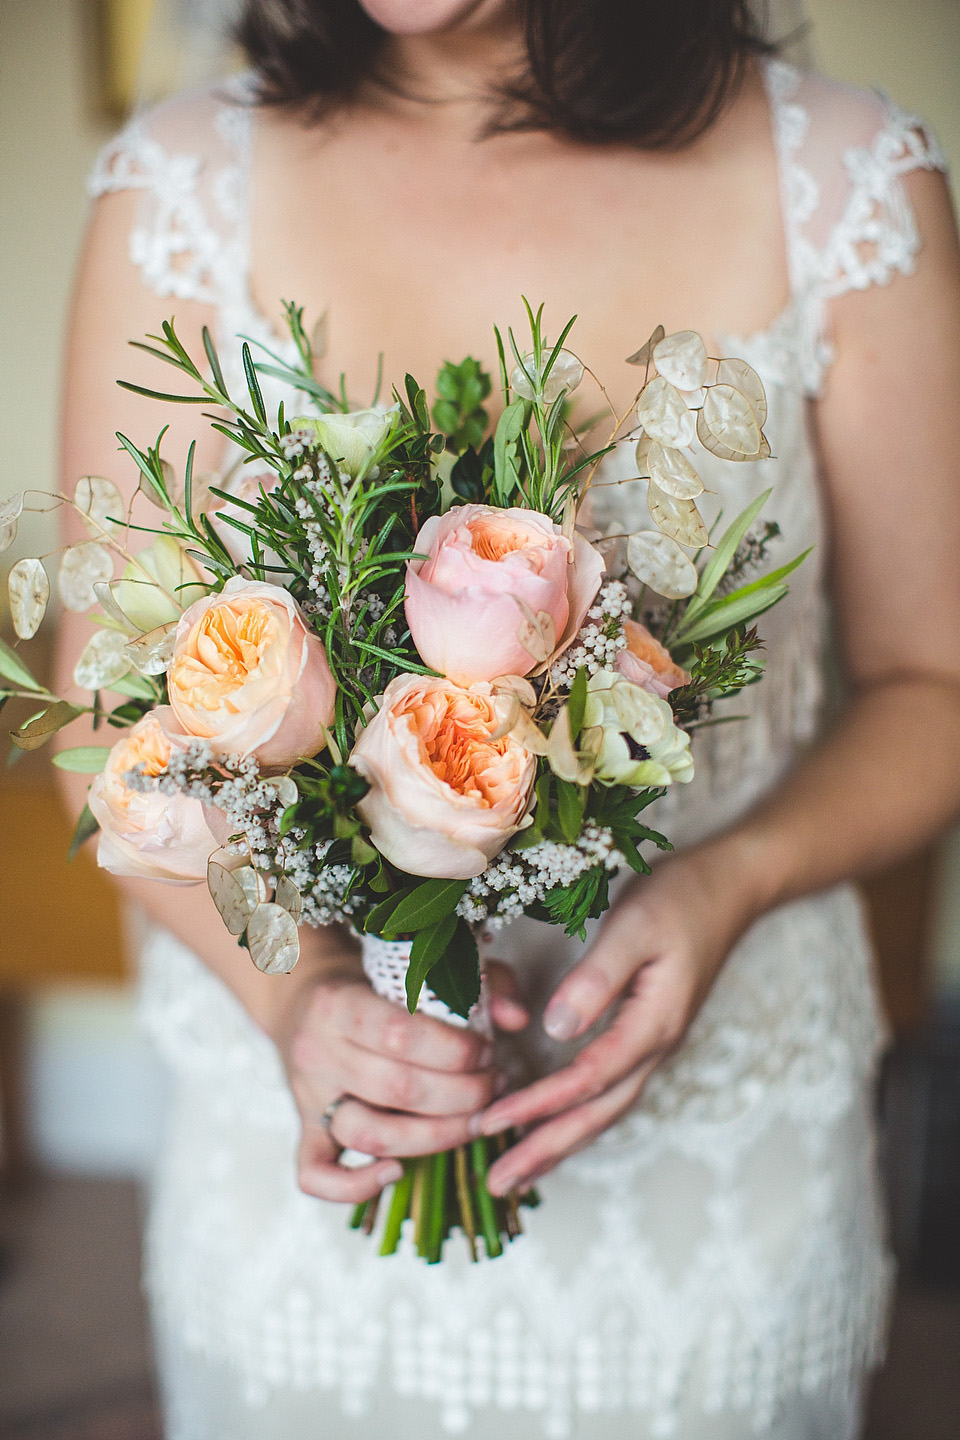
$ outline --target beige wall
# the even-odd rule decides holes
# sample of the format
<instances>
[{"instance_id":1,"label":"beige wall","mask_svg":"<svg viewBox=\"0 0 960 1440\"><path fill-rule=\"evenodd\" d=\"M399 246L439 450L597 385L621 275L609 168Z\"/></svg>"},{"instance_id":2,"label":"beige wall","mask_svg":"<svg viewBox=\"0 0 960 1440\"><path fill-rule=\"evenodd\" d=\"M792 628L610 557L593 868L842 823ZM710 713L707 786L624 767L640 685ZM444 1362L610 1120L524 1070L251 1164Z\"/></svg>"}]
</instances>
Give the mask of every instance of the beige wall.
<instances>
[{"instance_id":1,"label":"beige wall","mask_svg":"<svg viewBox=\"0 0 960 1440\"><path fill-rule=\"evenodd\" d=\"M923 115L938 133L956 177L960 172L960 0L854 0L808 0L814 25L813 44L819 63L828 73L863 86L880 87L904 108Z\"/></svg>"}]
</instances>

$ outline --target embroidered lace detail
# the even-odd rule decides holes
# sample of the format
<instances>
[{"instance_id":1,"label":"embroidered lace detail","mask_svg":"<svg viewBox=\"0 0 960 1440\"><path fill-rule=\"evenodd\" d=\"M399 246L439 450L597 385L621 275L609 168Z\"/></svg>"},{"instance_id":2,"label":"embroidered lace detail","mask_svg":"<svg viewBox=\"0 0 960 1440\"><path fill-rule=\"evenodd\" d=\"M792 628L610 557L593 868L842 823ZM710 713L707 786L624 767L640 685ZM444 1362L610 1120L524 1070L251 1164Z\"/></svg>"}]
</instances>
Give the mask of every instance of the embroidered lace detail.
<instances>
[{"instance_id":1,"label":"embroidered lace detail","mask_svg":"<svg viewBox=\"0 0 960 1440\"><path fill-rule=\"evenodd\" d=\"M163 1319L198 1356L235 1365L253 1407L286 1390L335 1390L347 1414L363 1414L380 1386L437 1404L443 1429L461 1432L478 1411L537 1412L547 1437L569 1436L577 1415L630 1410L647 1416L650 1436L675 1436L692 1387L700 1415L740 1413L758 1436L767 1434L786 1396L808 1392L834 1396L839 1412L879 1348L890 1271L879 1242L880 1223L864 1109L880 1032L859 911L850 891L841 889L767 916L737 948L680 1053L657 1076L634 1113L544 1183L545 1205L529 1217L526 1237L491 1265L423 1267L409 1248L387 1264L347 1230L340 1209L320 1206L295 1190L288 1158L296 1136L290 1104L279 1102L272 1116L262 1103L265 1069L231 1064L217 1080L188 1033L189 1070L181 1070L184 1113L176 1165L168 1165L150 1230L150 1277ZM168 940L148 950L147 969L166 968L189 1032L195 1032L196 984L213 1000L199 962ZM205 1010L208 1050L220 1061L223 1023L251 1024L222 989L217 1008ZM250 1125L264 1127L248 1161ZM256 1183L256 1224L244 1197ZM571 1242L571 1216L581 1227L580 1245ZM170 1014L156 1028L170 1041Z\"/></svg>"},{"instance_id":2,"label":"embroidered lace detail","mask_svg":"<svg viewBox=\"0 0 960 1440\"><path fill-rule=\"evenodd\" d=\"M407 1006L406 979L413 943L406 941L388 941L379 936L361 935L363 969L374 991L379 995L400 1006ZM471 1010L468 1020L452 1010L425 984L418 995L417 1011L459 1028L469 1027L484 1035L492 1036L492 1025L485 993Z\"/></svg>"},{"instance_id":3,"label":"embroidered lace detail","mask_svg":"<svg viewBox=\"0 0 960 1440\"><path fill-rule=\"evenodd\" d=\"M829 83L776 60L765 68L779 162L782 206L792 297L787 313L769 332L776 346L782 330L791 344L805 389L815 395L834 356L828 333L828 301L851 290L889 284L895 274L913 274L920 243L912 208L900 180L915 169L946 170L946 160L937 140L922 120L904 112L887 100L876 101L830 86L829 104L836 104L841 97L854 102L850 125L860 123L877 106L881 107L873 132L860 143L847 145L836 155L837 135L831 136L824 155L815 123L816 89ZM836 202L837 179L841 168L847 180L846 190ZM834 201L834 214L824 214L824 194L829 191ZM831 227L818 239L815 231L826 219Z\"/></svg>"}]
</instances>

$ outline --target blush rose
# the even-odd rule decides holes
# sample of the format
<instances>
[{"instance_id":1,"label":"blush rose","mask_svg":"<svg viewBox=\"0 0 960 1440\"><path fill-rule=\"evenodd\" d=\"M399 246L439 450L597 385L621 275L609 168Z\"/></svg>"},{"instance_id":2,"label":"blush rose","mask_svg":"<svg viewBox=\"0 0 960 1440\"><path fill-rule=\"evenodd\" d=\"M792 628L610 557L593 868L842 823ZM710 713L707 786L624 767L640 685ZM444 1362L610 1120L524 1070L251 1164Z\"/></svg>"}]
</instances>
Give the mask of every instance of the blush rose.
<instances>
[{"instance_id":1,"label":"blush rose","mask_svg":"<svg viewBox=\"0 0 960 1440\"><path fill-rule=\"evenodd\" d=\"M604 567L601 555L578 534L571 542L547 515L519 508L507 509L469 504L428 520L421 529L413 548L428 558L407 563L405 610L410 632L425 664L464 685L508 674L526 675L543 660L530 653L519 637L526 608L535 616L546 614L551 618L557 655L574 638L599 588Z\"/></svg>"},{"instance_id":2,"label":"blush rose","mask_svg":"<svg viewBox=\"0 0 960 1440\"><path fill-rule=\"evenodd\" d=\"M168 696L179 724L188 735L211 740L215 751L255 755L262 765L281 768L319 752L326 742L324 729L333 723L336 688L321 641L313 634L296 602L280 587L232 577L221 592L198 601L185 612L178 625L173 656L168 673Z\"/></svg>"},{"instance_id":3,"label":"blush rose","mask_svg":"<svg viewBox=\"0 0 960 1440\"><path fill-rule=\"evenodd\" d=\"M387 685L379 709L358 736L350 761L372 786L356 808L371 832L372 842L389 861L408 873L440 878L468 878L480 874L487 864L526 823L535 773L535 756L509 734L493 739L500 721L492 687L484 682L462 689L446 679L401 675Z\"/></svg>"},{"instance_id":4,"label":"blush rose","mask_svg":"<svg viewBox=\"0 0 960 1440\"><path fill-rule=\"evenodd\" d=\"M166 795L156 790L140 791L131 787L124 777L137 766L147 777L154 777L167 766L173 747L184 742L170 732L171 711L163 706L145 716L112 747L104 771L93 780L88 799L89 808L100 826L98 864L115 875L143 877L175 884L195 884L205 879L207 859L219 844L210 828L202 801L180 794Z\"/></svg>"},{"instance_id":5,"label":"blush rose","mask_svg":"<svg viewBox=\"0 0 960 1440\"><path fill-rule=\"evenodd\" d=\"M627 644L619 653L616 664L616 670L628 680L664 700L672 690L690 683L691 676L674 662L665 647L640 623L627 618L623 623Z\"/></svg>"}]
</instances>

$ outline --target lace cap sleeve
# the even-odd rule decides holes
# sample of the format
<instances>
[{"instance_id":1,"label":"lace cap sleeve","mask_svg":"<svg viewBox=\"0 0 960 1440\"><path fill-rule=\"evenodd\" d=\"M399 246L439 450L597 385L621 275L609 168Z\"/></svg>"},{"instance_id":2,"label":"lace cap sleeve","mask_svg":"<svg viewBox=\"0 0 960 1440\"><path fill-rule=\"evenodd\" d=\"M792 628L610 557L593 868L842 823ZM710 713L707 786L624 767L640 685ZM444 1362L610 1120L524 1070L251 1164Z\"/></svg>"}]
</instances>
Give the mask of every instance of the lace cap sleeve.
<instances>
[{"instance_id":1,"label":"lace cap sleeve","mask_svg":"<svg viewBox=\"0 0 960 1440\"><path fill-rule=\"evenodd\" d=\"M802 361L807 388L815 394L834 355L828 331L830 300L849 291L887 284L898 274L911 274L922 242L902 177L917 169L946 170L946 160L937 140L923 121L899 109L882 95L861 91L776 62L767 69L779 153L783 207L792 295L802 314L806 353Z\"/></svg>"},{"instance_id":2,"label":"lace cap sleeve","mask_svg":"<svg viewBox=\"0 0 960 1440\"><path fill-rule=\"evenodd\" d=\"M181 98L135 118L100 153L87 183L91 197L129 190L140 191L141 199L129 240L129 254L147 286L159 295L216 304L227 304L246 283L247 229L246 211L251 121L242 81Z\"/></svg>"}]
</instances>

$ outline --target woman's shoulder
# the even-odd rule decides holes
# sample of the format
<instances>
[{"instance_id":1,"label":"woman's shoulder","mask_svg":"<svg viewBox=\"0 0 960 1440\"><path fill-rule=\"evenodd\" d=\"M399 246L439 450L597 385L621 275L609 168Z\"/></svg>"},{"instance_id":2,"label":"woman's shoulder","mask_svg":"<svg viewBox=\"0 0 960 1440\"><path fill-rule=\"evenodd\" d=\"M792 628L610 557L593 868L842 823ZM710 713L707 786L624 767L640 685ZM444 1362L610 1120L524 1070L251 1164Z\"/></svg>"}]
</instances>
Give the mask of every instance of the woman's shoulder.
<instances>
[{"instance_id":1,"label":"woman's shoulder","mask_svg":"<svg viewBox=\"0 0 960 1440\"><path fill-rule=\"evenodd\" d=\"M139 112L102 148L88 180L88 190L94 197L118 190L181 187L219 169L245 162L253 107L253 83L249 74L244 74L179 95Z\"/></svg>"}]
</instances>

